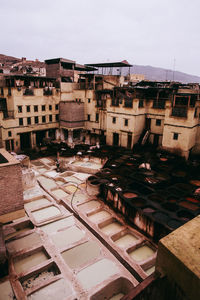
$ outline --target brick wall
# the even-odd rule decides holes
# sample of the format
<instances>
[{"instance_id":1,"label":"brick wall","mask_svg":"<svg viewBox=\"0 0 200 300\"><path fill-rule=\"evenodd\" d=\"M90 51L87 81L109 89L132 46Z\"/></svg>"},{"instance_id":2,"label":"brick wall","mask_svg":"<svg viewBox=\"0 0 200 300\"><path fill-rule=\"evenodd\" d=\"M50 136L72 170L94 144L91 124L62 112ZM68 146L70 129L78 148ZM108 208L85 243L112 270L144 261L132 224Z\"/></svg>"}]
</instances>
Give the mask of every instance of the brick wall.
<instances>
[{"instance_id":1,"label":"brick wall","mask_svg":"<svg viewBox=\"0 0 200 300\"><path fill-rule=\"evenodd\" d=\"M65 101L67 102L60 102L60 109L59 107L60 113L60 124L61 126L69 128L84 127L84 103L78 102L69 102Z\"/></svg>"},{"instance_id":2,"label":"brick wall","mask_svg":"<svg viewBox=\"0 0 200 300\"><path fill-rule=\"evenodd\" d=\"M15 164L17 165L1 166L0 167L0 216L14 211L19 210L24 208L23 194L22 185L22 174L20 164Z\"/></svg>"}]
</instances>

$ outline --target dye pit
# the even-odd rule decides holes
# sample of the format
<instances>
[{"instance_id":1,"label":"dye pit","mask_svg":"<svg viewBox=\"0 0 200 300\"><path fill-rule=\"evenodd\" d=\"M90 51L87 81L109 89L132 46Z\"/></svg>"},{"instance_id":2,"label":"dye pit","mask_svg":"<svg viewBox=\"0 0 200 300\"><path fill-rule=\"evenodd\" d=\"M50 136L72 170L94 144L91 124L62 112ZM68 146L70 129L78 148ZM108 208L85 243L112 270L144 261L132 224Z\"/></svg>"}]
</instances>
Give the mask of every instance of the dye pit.
<instances>
[{"instance_id":1,"label":"dye pit","mask_svg":"<svg viewBox=\"0 0 200 300\"><path fill-rule=\"evenodd\" d=\"M200 199L198 190L200 186L200 165L191 161L186 163L181 159L169 154L157 153L134 153L128 150L105 147L104 149L96 150L89 154L85 153L82 158L74 156L70 158L60 157L64 167L61 172L57 172L55 166L55 157L39 158L31 162L37 181L36 185L24 190L24 196L26 216L3 227L7 250L9 254L9 273L7 277L1 279L0 286L0 295L5 299L60 299L121 299L147 278L154 273L157 247L158 240L200 213ZM151 170L140 167L145 163L149 163Z\"/></svg>"}]
</instances>

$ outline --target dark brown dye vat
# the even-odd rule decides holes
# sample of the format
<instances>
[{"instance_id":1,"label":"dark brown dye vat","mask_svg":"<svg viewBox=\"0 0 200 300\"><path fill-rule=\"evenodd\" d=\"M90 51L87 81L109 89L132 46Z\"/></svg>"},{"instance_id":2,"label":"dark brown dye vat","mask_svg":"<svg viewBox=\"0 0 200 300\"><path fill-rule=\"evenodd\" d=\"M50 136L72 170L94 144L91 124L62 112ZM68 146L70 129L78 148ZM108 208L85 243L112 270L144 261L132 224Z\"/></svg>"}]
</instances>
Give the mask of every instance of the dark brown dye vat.
<instances>
[{"instance_id":1,"label":"dark brown dye vat","mask_svg":"<svg viewBox=\"0 0 200 300\"><path fill-rule=\"evenodd\" d=\"M151 201L160 202L158 203L163 202L166 200L160 195L158 194L153 194L154 195L151 195L148 197Z\"/></svg>"},{"instance_id":2,"label":"dark brown dye vat","mask_svg":"<svg viewBox=\"0 0 200 300\"><path fill-rule=\"evenodd\" d=\"M180 206L186 208L190 210L195 211L199 209L199 207L191 203L186 201L183 201L179 203Z\"/></svg>"},{"instance_id":3,"label":"dark brown dye vat","mask_svg":"<svg viewBox=\"0 0 200 300\"><path fill-rule=\"evenodd\" d=\"M96 185L100 184L100 181L94 180L96 181L92 181L91 183L92 185Z\"/></svg>"},{"instance_id":4,"label":"dark brown dye vat","mask_svg":"<svg viewBox=\"0 0 200 300\"><path fill-rule=\"evenodd\" d=\"M136 198L138 195L136 193L130 192L127 192L123 193L123 195L124 197L129 199L134 198Z\"/></svg>"},{"instance_id":5,"label":"dark brown dye vat","mask_svg":"<svg viewBox=\"0 0 200 300\"><path fill-rule=\"evenodd\" d=\"M175 197L171 197L167 198L167 201L171 203L177 203L179 200L179 198Z\"/></svg>"},{"instance_id":6,"label":"dark brown dye vat","mask_svg":"<svg viewBox=\"0 0 200 300\"><path fill-rule=\"evenodd\" d=\"M181 211L177 212L177 216L184 221L188 221L192 219L193 217L194 219L194 215L188 211L186 210L179 210Z\"/></svg>"},{"instance_id":7,"label":"dark brown dye vat","mask_svg":"<svg viewBox=\"0 0 200 300\"><path fill-rule=\"evenodd\" d=\"M172 173L172 175L176 177L181 177L182 178L186 176L186 172L181 170L178 170Z\"/></svg>"},{"instance_id":8,"label":"dark brown dye vat","mask_svg":"<svg viewBox=\"0 0 200 300\"><path fill-rule=\"evenodd\" d=\"M198 203L196 204L200 203L200 201L197 199L193 197L186 197L185 199L190 202L194 203Z\"/></svg>"},{"instance_id":9,"label":"dark brown dye vat","mask_svg":"<svg viewBox=\"0 0 200 300\"><path fill-rule=\"evenodd\" d=\"M180 183L178 183L177 185L176 183L176 187L186 192L188 192L188 191L192 190L192 186L188 184Z\"/></svg>"},{"instance_id":10,"label":"dark brown dye vat","mask_svg":"<svg viewBox=\"0 0 200 300\"><path fill-rule=\"evenodd\" d=\"M153 213L153 215L156 221L161 222L167 223L165 222L167 222L169 218L167 214L160 212L155 212L157 213Z\"/></svg>"},{"instance_id":11,"label":"dark brown dye vat","mask_svg":"<svg viewBox=\"0 0 200 300\"><path fill-rule=\"evenodd\" d=\"M151 213L155 212L155 209L151 207L146 207L142 210L144 214L145 213Z\"/></svg>"},{"instance_id":12,"label":"dark brown dye vat","mask_svg":"<svg viewBox=\"0 0 200 300\"><path fill-rule=\"evenodd\" d=\"M134 198L132 202L135 206L140 207L144 206L146 203L146 201L142 198Z\"/></svg>"},{"instance_id":13,"label":"dark brown dye vat","mask_svg":"<svg viewBox=\"0 0 200 300\"><path fill-rule=\"evenodd\" d=\"M95 176L89 176L88 179L88 181L92 181L97 179L97 177Z\"/></svg>"},{"instance_id":14,"label":"dark brown dye vat","mask_svg":"<svg viewBox=\"0 0 200 300\"><path fill-rule=\"evenodd\" d=\"M173 211L177 211L179 207L178 206L177 204L173 203L166 203L162 204L162 207L167 210L170 211L175 212Z\"/></svg>"},{"instance_id":15,"label":"dark brown dye vat","mask_svg":"<svg viewBox=\"0 0 200 300\"><path fill-rule=\"evenodd\" d=\"M173 219L171 219L167 224L170 228L175 229L181 226L183 224L177 220Z\"/></svg>"}]
</instances>

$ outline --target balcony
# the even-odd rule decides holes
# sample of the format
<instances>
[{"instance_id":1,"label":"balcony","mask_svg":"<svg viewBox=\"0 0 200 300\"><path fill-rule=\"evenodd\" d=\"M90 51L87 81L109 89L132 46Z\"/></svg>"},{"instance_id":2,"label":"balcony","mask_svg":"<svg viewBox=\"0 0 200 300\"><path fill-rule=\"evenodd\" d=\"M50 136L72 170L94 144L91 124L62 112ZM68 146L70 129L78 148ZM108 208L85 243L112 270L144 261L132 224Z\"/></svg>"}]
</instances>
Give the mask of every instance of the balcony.
<instances>
[{"instance_id":1,"label":"balcony","mask_svg":"<svg viewBox=\"0 0 200 300\"><path fill-rule=\"evenodd\" d=\"M176 117L180 117L187 118L187 107L173 107L172 110L172 115L170 116Z\"/></svg>"},{"instance_id":2,"label":"balcony","mask_svg":"<svg viewBox=\"0 0 200 300\"><path fill-rule=\"evenodd\" d=\"M48 89L44 88L43 90L43 94L44 96L48 96L53 95L52 89L46 88Z\"/></svg>"},{"instance_id":3,"label":"balcony","mask_svg":"<svg viewBox=\"0 0 200 300\"><path fill-rule=\"evenodd\" d=\"M29 88L26 88L23 93L23 95L28 96L33 96L34 94L34 93L33 89Z\"/></svg>"}]
</instances>

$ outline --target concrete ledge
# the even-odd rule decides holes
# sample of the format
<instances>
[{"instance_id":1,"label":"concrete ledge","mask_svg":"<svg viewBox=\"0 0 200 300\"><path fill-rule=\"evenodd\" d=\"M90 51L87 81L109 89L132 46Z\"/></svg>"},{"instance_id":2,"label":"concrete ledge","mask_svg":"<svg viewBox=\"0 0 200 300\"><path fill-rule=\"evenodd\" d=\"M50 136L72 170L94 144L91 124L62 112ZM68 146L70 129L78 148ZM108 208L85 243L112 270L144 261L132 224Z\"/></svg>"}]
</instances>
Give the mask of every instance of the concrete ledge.
<instances>
[{"instance_id":1,"label":"concrete ledge","mask_svg":"<svg viewBox=\"0 0 200 300\"><path fill-rule=\"evenodd\" d=\"M200 215L195 218L173 232L167 236L160 240L158 248L158 254L156 264L156 270L162 274L167 276L171 282L175 283L178 289L182 290L183 293L186 298L191 300L200 299L200 236L199 232L200 224Z\"/></svg>"},{"instance_id":2,"label":"concrete ledge","mask_svg":"<svg viewBox=\"0 0 200 300\"><path fill-rule=\"evenodd\" d=\"M16 219L21 218L25 216L25 210L23 209L15 211L14 211L0 216L0 223L6 223Z\"/></svg>"}]
</instances>

